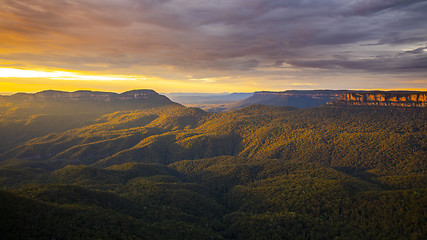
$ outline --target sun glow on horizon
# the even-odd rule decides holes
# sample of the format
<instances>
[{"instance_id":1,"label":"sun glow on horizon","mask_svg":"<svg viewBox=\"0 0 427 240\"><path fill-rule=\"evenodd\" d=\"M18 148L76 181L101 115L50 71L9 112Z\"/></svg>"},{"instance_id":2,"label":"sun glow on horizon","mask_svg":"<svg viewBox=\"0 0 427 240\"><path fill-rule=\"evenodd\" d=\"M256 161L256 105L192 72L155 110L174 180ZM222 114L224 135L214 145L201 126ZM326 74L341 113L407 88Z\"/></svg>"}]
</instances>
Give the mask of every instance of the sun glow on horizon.
<instances>
[{"instance_id":1,"label":"sun glow on horizon","mask_svg":"<svg viewBox=\"0 0 427 240\"><path fill-rule=\"evenodd\" d=\"M19 92L23 92L32 93L49 89L53 90L70 91L83 90L104 91L121 92L133 89L152 89L158 92L186 92L190 91L199 92L224 92L224 89L232 92L234 88L241 90L242 86L233 86L233 84L216 82L219 78L210 78L192 79L189 82L188 79L170 78L171 79L135 74L131 75L121 74L114 74L65 70L60 70L37 68L25 69L6 67L0 67L0 93L11 94ZM248 92L257 90L246 86L243 91Z\"/></svg>"},{"instance_id":2,"label":"sun glow on horizon","mask_svg":"<svg viewBox=\"0 0 427 240\"><path fill-rule=\"evenodd\" d=\"M271 84L265 84L261 85L252 79L248 79L236 81L230 76L199 78L188 75L182 78L178 76L163 78L155 76L149 76L138 74L119 74L100 72L89 72L59 69L33 68L21 69L23 68L0 67L0 95L8 95L19 92L23 92L32 93L45 90L52 90L71 91L84 90L101 91L122 92L134 89L151 89L162 93L179 92L218 93L225 92L244 92L267 91L303 90L328 89L338 89L335 87L320 87L321 84L307 81L303 79L294 79L288 83L282 83L281 85ZM426 91L426 88L414 88L406 87L400 88L389 89L375 88L376 90L405 90ZM416 79L413 83L424 83L425 79ZM374 89L356 89L358 90L374 90ZM357 88L349 88L354 90Z\"/></svg>"},{"instance_id":3,"label":"sun glow on horizon","mask_svg":"<svg viewBox=\"0 0 427 240\"><path fill-rule=\"evenodd\" d=\"M54 80L70 80L93 81L104 81L137 80L144 80L148 79L144 76L132 76L122 75L86 74L77 73L70 71L60 71L56 70L52 71L40 70L27 70L12 68L0 68L0 78L48 78Z\"/></svg>"}]
</instances>

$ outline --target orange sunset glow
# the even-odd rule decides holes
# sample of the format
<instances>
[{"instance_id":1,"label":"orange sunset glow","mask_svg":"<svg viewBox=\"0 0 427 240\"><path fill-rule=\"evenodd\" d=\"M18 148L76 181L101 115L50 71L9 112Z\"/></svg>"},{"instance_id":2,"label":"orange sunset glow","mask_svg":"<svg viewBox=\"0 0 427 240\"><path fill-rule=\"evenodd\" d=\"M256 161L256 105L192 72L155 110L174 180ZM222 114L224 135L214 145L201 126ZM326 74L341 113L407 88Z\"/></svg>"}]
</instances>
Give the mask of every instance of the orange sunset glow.
<instances>
[{"instance_id":1,"label":"orange sunset glow","mask_svg":"<svg viewBox=\"0 0 427 240\"><path fill-rule=\"evenodd\" d=\"M151 88L161 92L250 92L262 90L317 89L427 89L427 54L426 49L427 39L425 15L413 8L400 8L372 3L343 3L334 1L313 6L307 3L255 1L228 1L220 4L203 1L176 0L168 1L44 1L18 1L0 0L0 93L34 92L46 89L71 90L83 89L117 91L139 88ZM389 11L376 12L382 6ZM309 11L311 15L303 15Z\"/></svg>"}]
</instances>

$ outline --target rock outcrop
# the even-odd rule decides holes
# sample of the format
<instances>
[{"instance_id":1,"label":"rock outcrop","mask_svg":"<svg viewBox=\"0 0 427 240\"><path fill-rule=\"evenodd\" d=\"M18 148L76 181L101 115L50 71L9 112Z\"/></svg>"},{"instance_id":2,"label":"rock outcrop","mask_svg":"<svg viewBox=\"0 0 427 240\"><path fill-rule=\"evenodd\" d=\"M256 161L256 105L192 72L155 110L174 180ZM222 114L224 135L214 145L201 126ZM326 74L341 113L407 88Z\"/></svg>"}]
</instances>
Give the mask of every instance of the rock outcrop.
<instances>
[{"instance_id":1,"label":"rock outcrop","mask_svg":"<svg viewBox=\"0 0 427 240\"><path fill-rule=\"evenodd\" d=\"M353 105L366 106L370 105L377 106L389 106L412 107L423 107L427 106L427 92L405 91L356 91L342 94L338 99L332 102L332 104L337 105Z\"/></svg>"}]
</instances>

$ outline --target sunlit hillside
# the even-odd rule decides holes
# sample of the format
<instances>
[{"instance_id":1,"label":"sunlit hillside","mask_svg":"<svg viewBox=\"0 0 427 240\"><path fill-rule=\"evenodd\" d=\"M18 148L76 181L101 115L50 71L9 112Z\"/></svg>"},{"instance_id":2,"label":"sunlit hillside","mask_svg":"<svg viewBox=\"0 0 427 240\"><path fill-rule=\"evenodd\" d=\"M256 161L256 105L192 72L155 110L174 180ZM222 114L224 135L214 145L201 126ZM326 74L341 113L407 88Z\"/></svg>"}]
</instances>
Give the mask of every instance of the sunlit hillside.
<instances>
[{"instance_id":1,"label":"sunlit hillside","mask_svg":"<svg viewBox=\"0 0 427 240\"><path fill-rule=\"evenodd\" d=\"M425 219L427 150L426 107L416 107L327 105L301 109L275 106L253 105L225 113L208 113L200 109L184 107L150 92L149 97L137 100L133 99L84 101L48 99L22 102L3 101L0 119L2 148L0 152L0 213L2 217L0 232L7 239L194 239L422 239L427 236Z\"/></svg>"}]
</instances>

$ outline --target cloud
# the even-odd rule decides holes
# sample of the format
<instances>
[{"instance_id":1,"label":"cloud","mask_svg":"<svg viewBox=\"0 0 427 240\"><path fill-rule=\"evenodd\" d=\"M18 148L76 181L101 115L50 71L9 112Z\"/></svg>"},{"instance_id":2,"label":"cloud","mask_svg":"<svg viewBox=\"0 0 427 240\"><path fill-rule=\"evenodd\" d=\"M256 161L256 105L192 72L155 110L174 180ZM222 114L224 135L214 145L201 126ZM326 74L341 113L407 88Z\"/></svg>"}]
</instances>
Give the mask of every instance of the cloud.
<instances>
[{"instance_id":1,"label":"cloud","mask_svg":"<svg viewBox=\"0 0 427 240\"><path fill-rule=\"evenodd\" d=\"M427 47L421 47L416 49L405 51L405 53L416 54L421 54L426 52L427 48Z\"/></svg>"},{"instance_id":2,"label":"cloud","mask_svg":"<svg viewBox=\"0 0 427 240\"><path fill-rule=\"evenodd\" d=\"M0 46L1 50L0 59L10 61L15 64L87 71L125 71L156 74L160 77L181 75L238 76L242 78L258 77L262 74L273 75L284 70L284 66L293 68L295 78L302 75L294 69L320 69L342 74L353 74L355 69L366 73L385 74L407 72L427 73L425 50L427 40L427 2L419 0L360 0L346 1L334 0L324 1L306 0L302 1L286 0L95 0L62 0L52 1L38 0L26 1L0 0ZM159 67L167 70L159 73Z\"/></svg>"},{"instance_id":3,"label":"cloud","mask_svg":"<svg viewBox=\"0 0 427 240\"><path fill-rule=\"evenodd\" d=\"M289 63L295 67L321 68L322 69L353 69L377 72L385 72L389 73L392 72L396 73L409 72L417 72L426 73L427 65L427 53L424 51L427 47L423 47L397 54L393 56L378 56L374 58L358 59L345 59L315 60L300 60L290 61Z\"/></svg>"}]
</instances>

